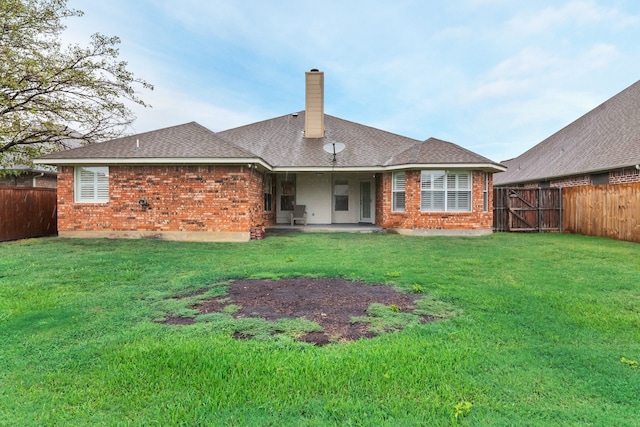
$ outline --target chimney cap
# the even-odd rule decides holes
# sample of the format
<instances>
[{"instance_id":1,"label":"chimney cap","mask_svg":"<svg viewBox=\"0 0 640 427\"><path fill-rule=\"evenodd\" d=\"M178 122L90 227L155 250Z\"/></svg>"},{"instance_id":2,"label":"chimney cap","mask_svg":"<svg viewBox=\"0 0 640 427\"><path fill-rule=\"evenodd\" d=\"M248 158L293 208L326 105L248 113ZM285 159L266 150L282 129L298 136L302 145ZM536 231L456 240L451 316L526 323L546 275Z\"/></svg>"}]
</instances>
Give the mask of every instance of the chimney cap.
<instances>
[{"instance_id":1,"label":"chimney cap","mask_svg":"<svg viewBox=\"0 0 640 427\"><path fill-rule=\"evenodd\" d=\"M309 71L311 72L319 72L319 69L314 68Z\"/></svg>"}]
</instances>

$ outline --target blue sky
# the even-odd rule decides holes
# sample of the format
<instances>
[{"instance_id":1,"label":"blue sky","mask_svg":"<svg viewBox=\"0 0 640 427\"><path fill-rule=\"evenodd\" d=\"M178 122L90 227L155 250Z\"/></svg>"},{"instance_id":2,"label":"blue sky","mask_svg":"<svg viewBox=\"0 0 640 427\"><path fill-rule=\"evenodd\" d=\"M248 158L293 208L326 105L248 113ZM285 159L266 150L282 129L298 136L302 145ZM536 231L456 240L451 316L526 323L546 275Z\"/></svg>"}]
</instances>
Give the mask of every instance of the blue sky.
<instances>
[{"instance_id":1,"label":"blue sky","mask_svg":"<svg viewBox=\"0 0 640 427\"><path fill-rule=\"evenodd\" d=\"M514 158L633 83L640 79L640 3L636 0L515 1L509 0L336 1L240 0L69 0L68 6L85 11L84 17L66 20L65 41L87 44L90 33L121 37L120 55L135 75L155 85L155 91L140 94L153 108L134 108L138 118L132 131L136 133L194 121L216 132L304 109L304 72L316 67L325 73L325 113L421 140L433 137L448 140L497 161Z\"/></svg>"}]
</instances>

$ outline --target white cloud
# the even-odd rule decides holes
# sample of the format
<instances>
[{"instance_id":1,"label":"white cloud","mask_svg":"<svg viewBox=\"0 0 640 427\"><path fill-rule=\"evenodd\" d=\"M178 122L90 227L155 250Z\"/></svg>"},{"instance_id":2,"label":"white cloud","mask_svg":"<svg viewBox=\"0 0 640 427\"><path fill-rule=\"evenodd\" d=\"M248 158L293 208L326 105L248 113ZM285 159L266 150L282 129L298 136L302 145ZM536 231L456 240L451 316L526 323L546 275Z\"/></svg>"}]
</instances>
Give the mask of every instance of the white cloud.
<instances>
[{"instance_id":1,"label":"white cloud","mask_svg":"<svg viewBox=\"0 0 640 427\"><path fill-rule=\"evenodd\" d=\"M458 41L462 40L463 41L475 36L473 32L473 28L469 26L453 26L451 27L447 27L443 29L436 32L433 37L434 40L443 41L451 40Z\"/></svg>"},{"instance_id":2,"label":"white cloud","mask_svg":"<svg viewBox=\"0 0 640 427\"><path fill-rule=\"evenodd\" d=\"M580 23L593 22L600 19L600 15L595 7L592 3L582 2L572 2L561 7L548 7L532 15L521 15L511 20L509 24L512 30L521 33L531 34L544 32L550 28L572 21L576 21Z\"/></svg>"},{"instance_id":3,"label":"white cloud","mask_svg":"<svg viewBox=\"0 0 640 427\"><path fill-rule=\"evenodd\" d=\"M555 53L539 48L526 48L513 56L502 61L490 70L468 94L463 98L464 102L475 102L498 97L512 97L522 94L528 96L536 96L536 88L547 86L554 87L561 87L564 81L569 78L580 80L592 70L609 66L621 55L616 46L609 44L597 44L582 50L561 56L560 53Z\"/></svg>"},{"instance_id":4,"label":"white cloud","mask_svg":"<svg viewBox=\"0 0 640 427\"><path fill-rule=\"evenodd\" d=\"M524 34L538 34L563 25L572 24L580 26L605 22L617 28L621 28L638 23L639 21L637 16L626 14L614 8L599 7L592 1L573 1L558 7L554 6L545 8L533 14L517 16L508 22L508 26L513 32Z\"/></svg>"},{"instance_id":5,"label":"white cloud","mask_svg":"<svg viewBox=\"0 0 640 427\"><path fill-rule=\"evenodd\" d=\"M461 138L470 141L477 151L495 160L503 160L517 156L541 141L577 119L603 101L592 94L584 91L563 90L557 87L550 88L530 94L526 97L519 97L511 99L506 102L488 104L481 110L477 110L477 114L470 125L470 129L485 129L484 133L478 135L466 134Z\"/></svg>"},{"instance_id":6,"label":"white cloud","mask_svg":"<svg viewBox=\"0 0 640 427\"><path fill-rule=\"evenodd\" d=\"M503 158L505 150L523 149L518 154L581 115L635 80L640 64L637 4L630 0L619 0L614 7L601 0L542 1L519 3L506 0L466 0L462 2L402 0L372 6L367 0L308 2L281 0L276 2L221 0L150 0L135 2L121 0L68 1L88 13L78 20L87 34L94 31L122 36L122 59L129 61L131 71L157 86L154 93L142 95L155 108L138 111L137 132L194 120L216 131L304 109L304 72L314 67L325 71L326 113L420 139L432 136L447 139L495 159Z\"/></svg>"},{"instance_id":7,"label":"white cloud","mask_svg":"<svg viewBox=\"0 0 640 427\"><path fill-rule=\"evenodd\" d=\"M467 95L465 102L474 102L482 99L506 96L512 96L527 89L531 88L532 85L530 80L499 80L486 83L477 88Z\"/></svg>"},{"instance_id":8,"label":"white cloud","mask_svg":"<svg viewBox=\"0 0 640 427\"><path fill-rule=\"evenodd\" d=\"M488 78L503 78L529 76L541 73L551 68L558 66L560 61L554 54L544 49L536 47L527 47L511 57L501 61L489 71Z\"/></svg>"},{"instance_id":9,"label":"white cloud","mask_svg":"<svg viewBox=\"0 0 640 427\"><path fill-rule=\"evenodd\" d=\"M581 56L580 63L591 68L602 68L610 65L622 55L619 50L615 45L609 44L598 44L593 46Z\"/></svg>"},{"instance_id":10,"label":"white cloud","mask_svg":"<svg viewBox=\"0 0 640 427\"><path fill-rule=\"evenodd\" d=\"M265 113L255 109L249 109L241 111L226 108L216 104L210 100L197 98L185 93L179 89L172 89L162 85L161 89L156 90L144 98L153 106L151 110L135 105L131 108L138 117L132 129L134 133L138 133L194 121L214 131L221 131L265 119Z\"/></svg>"}]
</instances>

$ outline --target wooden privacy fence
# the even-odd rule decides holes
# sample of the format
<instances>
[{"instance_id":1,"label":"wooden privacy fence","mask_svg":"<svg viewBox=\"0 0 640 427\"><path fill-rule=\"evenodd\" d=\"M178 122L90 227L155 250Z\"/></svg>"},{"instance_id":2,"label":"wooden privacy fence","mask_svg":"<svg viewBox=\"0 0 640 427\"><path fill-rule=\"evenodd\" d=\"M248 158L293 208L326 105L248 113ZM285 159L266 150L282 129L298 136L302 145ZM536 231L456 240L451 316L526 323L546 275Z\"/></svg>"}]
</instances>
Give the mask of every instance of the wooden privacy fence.
<instances>
[{"instance_id":1,"label":"wooden privacy fence","mask_svg":"<svg viewBox=\"0 0 640 427\"><path fill-rule=\"evenodd\" d=\"M640 243L640 183L627 183L623 184L617 184L590 186L570 187L563 189L563 204L564 208L563 231L565 232L604 237Z\"/></svg>"},{"instance_id":2,"label":"wooden privacy fence","mask_svg":"<svg viewBox=\"0 0 640 427\"><path fill-rule=\"evenodd\" d=\"M0 241L14 240L25 238L52 235L57 234L57 223L56 190L48 188L29 188L0 186Z\"/></svg>"},{"instance_id":3,"label":"wooden privacy fence","mask_svg":"<svg viewBox=\"0 0 640 427\"><path fill-rule=\"evenodd\" d=\"M494 231L540 232L553 231L561 231L562 225L562 188L505 188L494 188Z\"/></svg>"}]
</instances>

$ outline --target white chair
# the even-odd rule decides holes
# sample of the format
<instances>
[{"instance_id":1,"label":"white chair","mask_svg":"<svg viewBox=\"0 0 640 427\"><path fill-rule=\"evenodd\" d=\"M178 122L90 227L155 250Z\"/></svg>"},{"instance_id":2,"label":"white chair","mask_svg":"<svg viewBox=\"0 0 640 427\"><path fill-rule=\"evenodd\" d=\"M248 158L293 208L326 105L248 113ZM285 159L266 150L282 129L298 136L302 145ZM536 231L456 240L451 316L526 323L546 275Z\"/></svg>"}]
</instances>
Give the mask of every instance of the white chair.
<instances>
[{"instance_id":1,"label":"white chair","mask_svg":"<svg viewBox=\"0 0 640 427\"><path fill-rule=\"evenodd\" d=\"M295 221L302 221L305 226L307 225L307 220L306 205L294 205L294 211L290 214L291 226L295 226Z\"/></svg>"}]
</instances>

